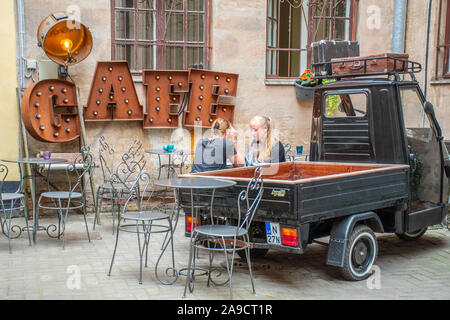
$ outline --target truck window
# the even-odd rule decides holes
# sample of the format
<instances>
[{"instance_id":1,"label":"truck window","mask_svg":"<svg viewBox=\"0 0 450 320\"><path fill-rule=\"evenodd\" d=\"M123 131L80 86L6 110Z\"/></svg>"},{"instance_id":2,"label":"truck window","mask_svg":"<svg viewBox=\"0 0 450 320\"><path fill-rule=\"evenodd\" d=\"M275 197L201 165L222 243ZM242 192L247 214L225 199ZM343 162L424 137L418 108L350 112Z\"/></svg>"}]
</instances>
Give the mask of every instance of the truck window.
<instances>
[{"instance_id":1,"label":"truck window","mask_svg":"<svg viewBox=\"0 0 450 320\"><path fill-rule=\"evenodd\" d=\"M425 115L423 111L423 104L419 94L416 88L401 88L400 92L402 103L403 114L407 137L423 141L424 142L429 142L432 138L432 132L430 124L428 119Z\"/></svg>"},{"instance_id":2,"label":"truck window","mask_svg":"<svg viewBox=\"0 0 450 320\"><path fill-rule=\"evenodd\" d=\"M325 104L325 113L327 118L350 117L365 117L367 110L367 95L364 93L343 93L341 94L330 94L326 95Z\"/></svg>"}]
</instances>

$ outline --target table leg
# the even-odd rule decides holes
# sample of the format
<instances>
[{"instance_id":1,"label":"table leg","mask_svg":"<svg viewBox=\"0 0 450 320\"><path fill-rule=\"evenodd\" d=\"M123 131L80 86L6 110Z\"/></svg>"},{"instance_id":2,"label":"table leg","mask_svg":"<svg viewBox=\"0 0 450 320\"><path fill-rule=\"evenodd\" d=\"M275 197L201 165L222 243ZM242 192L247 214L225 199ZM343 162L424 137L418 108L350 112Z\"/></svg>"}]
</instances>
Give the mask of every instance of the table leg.
<instances>
[{"instance_id":1,"label":"table leg","mask_svg":"<svg viewBox=\"0 0 450 320\"><path fill-rule=\"evenodd\" d=\"M161 156L158 154L159 167L158 180L160 179L161 171Z\"/></svg>"},{"instance_id":2,"label":"table leg","mask_svg":"<svg viewBox=\"0 0 450 320\"><path fill-rule=\"evenodd\" d=\"M193 291L193 286L191 288L191 281L193 285L193 282L194 270L193 271L194 266L192 266L192 260L196 258L193 257L195 256L195 252L193 252L192 239L193 238L194 212L193 189L190 190L191 202L191 226L190 239L189 258L187 271L187 275L184 292L183 297L184 299L186 296L186 292L188 287L188 285L191 292ZM191 272L192 269L192 274Z\"/></svg>"},{"instance_id":3,"label":"table leg","mask_svg":"<svg viewBox=\"0 0 450 320\"><path fill-rule=\"evenodd\" d=\"M170 178L171 162L171 154L169 154L168 157L168 163L167 172L167 176L168 180Z\"/></svg>"},{"instance_id":4,"label":"table leg","mask_svg":"<svg viewBox=\"0 0 450 320\"><path fill-rule=\"evenodd\" d=\"M177 209L175 217L169 217L169 226L171 234L167 239L167 233L164 240L160 255L156 263L155 268L155 276L162 284L169 285L173 284L178 278L179 273L175 266L175 261L173 243L173 237L178 223L180 208L177 204ZM160 279L158 275L158 269L159 263L165 252L170 242L172 249L172 258L173 266L166 269L166 275L168 275L171 271L173 279L171 282L167 282ZM175 199L175 203L178 204L176 190L174 190ZM175 225L171 222L175 219Z\"/></svg>"},{"instance_id":5,"label":"table leg","mask_svg":"<svg viewBox=\"0 0 450 320\"><path fill-rule=\"evenodd\" d=\"M34 164L31 164L31 168L32 172L31 176L32 180L32 192L33 211L33 242L36 243L36 233L38 225L37 220L38 222L38 218L36 215L36 168Z\"/></svg>"}]
</instances>

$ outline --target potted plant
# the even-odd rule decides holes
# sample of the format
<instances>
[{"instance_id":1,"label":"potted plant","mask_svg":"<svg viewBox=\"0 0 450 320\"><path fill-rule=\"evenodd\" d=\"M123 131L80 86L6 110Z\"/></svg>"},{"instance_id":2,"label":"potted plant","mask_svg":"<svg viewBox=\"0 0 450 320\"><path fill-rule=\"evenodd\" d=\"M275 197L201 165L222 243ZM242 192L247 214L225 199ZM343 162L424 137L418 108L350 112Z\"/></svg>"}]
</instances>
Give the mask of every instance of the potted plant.
<instances>
[{"instance_id":1,"label":"potted plant","mask_svg":"<svg viewBox=\"0 0 450 320\"><path fill-rule=\"evenodd\" d=\"M314 74L311 70L312 69L306 69L302 74L295 82L296 96L298 99L305 100L312 100L314 97L314 88L318 83L318 79L315 79Z\"/></svg>"}]
</instances>

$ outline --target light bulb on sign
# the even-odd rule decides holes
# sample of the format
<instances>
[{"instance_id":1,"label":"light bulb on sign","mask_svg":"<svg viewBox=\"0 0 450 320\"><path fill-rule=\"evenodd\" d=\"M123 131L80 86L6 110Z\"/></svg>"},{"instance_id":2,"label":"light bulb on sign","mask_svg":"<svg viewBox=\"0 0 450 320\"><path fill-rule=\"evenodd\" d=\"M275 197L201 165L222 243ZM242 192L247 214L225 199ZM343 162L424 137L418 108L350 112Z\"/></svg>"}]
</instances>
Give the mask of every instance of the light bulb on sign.
<instances>
[{"instance_id":1,"label":"light bulb on sign","mask_svg":"<svg viewBox=\"0 0 450 320\"><path fill-rule=\"evenodd\" d=\"M73 42L69 39L65 38L67 39L63 39L60 41L60 45L63 50L67 52L68 56L67 60L64 62L68 63L72 63L76 61L72 56L72 52L71 51L73 46Z\"/></svg>"},{"instance_id":2,"label":"light bulb on sign","mask_svg":"<svg viewBox=\"0 0 450 320\"><path fill-rule=\"evenodd\" d=\"M69 39L62 39L60 43L61 47L63 50L68 52L69 53L70 53L73 46L73 44L71 40Z\"/></svg>"}]
</instances>

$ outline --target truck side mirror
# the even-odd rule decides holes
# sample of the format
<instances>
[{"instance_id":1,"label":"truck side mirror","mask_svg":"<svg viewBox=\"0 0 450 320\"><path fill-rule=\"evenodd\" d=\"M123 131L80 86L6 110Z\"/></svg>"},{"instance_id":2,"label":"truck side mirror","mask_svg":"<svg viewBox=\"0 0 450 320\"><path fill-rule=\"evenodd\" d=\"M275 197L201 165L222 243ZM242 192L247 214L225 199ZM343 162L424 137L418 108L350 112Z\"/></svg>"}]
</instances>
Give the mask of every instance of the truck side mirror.
<instances>
[{"instance_id":1,"label":"truck side mirror","mask_svg":"<svg viewBox=\"0 0 450 320\"><path fill-rule=\"evenodd\" d=\"M430 116L434 116L434 108L432 104L428 101L425 101L424 104L423 108L424 108L425 113L429 114Z\"/></svg>"},{"instance_id":2,"label":"truck side mirror","mask_svg":"<svg viewBox=\"0 0 450 320\"><path fill-rule=\"evenodd\" d=\"M428 101L425 101L423 106L424 110L424 111L429 117L436 130L436 134L439 140L442 139L442 131L438 122L436 118L433 105Z\"/></svg>"}]
</instances>

